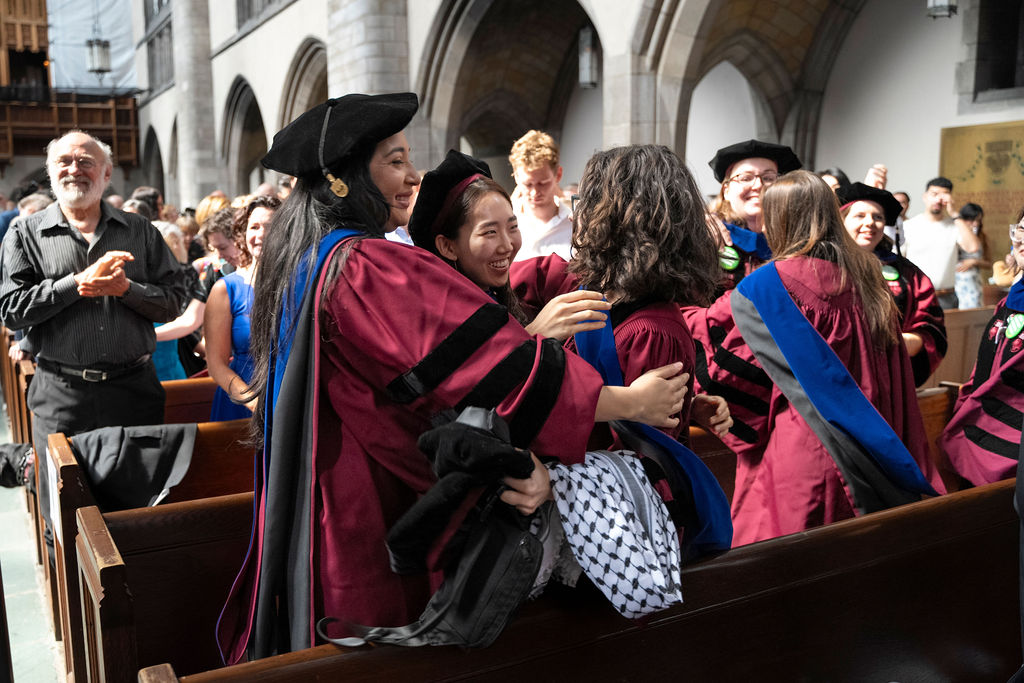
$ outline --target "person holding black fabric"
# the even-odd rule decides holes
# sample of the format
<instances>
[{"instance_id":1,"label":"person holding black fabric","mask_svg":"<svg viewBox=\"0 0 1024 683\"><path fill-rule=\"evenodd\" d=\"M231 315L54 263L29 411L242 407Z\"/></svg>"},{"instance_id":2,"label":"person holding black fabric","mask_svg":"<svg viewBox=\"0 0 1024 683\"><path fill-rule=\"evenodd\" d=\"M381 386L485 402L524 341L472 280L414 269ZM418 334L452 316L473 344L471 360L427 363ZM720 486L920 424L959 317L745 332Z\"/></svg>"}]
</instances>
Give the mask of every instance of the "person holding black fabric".
<instances>
[{"instance_id":1,"label":"person holding black fabric","mask_svg":"<svg viewBox=\"0 0 1024 683\"><path fill-rule=\"evenodd\" d=\"M909 358L900 338L895 305L874 256L858 248L844 228L835 194L819 177L802 170L784 175L764 193L765 236L775 257L708 308L684 311L695 339L706 347L717 338L718 350L706 360L706 372L696 372L701 390L726 397L735 422L724 440L737 454L736 486L732 506L735 546L784 535L945 491L929 456ZM803 363L813 361L809 374Z\"/></svg>"},{"instance_id":2,"label":"person holding black fabric","mask_svg":"<svg viewBox=\"0 0 1024 683\"><path fill-rule=\"evenodd\" d=\"M279 131L263 163L268 169L296 176L296 186L278 212L262 248L260 268L254 283L251 347L255 367L251 387L259 398L253 421L263 447L258 461L254 542L220 620L218 638L227 663L308 647L316 642L315 625L325 615L339 619L329 637L350 635L349 623L380 626L409 624L422 612L438 575L399 576L391 571L385 538L390 527L435 481L429 460L417 451L416 441L439 415L459 405L472 392L492 396L499 415L509 422L512 445L570 462L581 460L593 421L626 417L656 424L672 424L686 390L677 365L649 374L629 387L602 387L599 375L583 361L562 352L560 345L532 339L504 308L438 258L420 249L382 239L385 232L408 223L412 192L419 180L403 130L418 109L417 96L408 93L371 96L354 94L324 102ZM509 479L501 500L526 512L534 509L551 494L544 468L536 466L528 479ZM526 368L509 368L501 362L522 347L532 360Z\"/></svg>"}]
</instances>

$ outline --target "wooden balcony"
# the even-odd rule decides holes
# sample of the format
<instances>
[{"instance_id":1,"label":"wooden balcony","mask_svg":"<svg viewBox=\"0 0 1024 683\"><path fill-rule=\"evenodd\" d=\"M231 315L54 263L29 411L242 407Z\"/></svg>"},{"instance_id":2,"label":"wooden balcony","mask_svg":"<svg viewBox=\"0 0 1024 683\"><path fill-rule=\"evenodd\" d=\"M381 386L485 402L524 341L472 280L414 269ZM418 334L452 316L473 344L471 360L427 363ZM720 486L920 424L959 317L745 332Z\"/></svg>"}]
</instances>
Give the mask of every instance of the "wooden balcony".
<instances>
[{"instance_id":1,"label":"wooden balcony","mask_svg":"<svg viewBox=\"0 0 1024 683\"><path fill-rule=\"evenodd\" d=\"M133 95L104 98L66 93L50 93L50 101L0 101L0 167L10 164L14 157L45 155L45 147L50 140L74 129L84 130L109 144L112 150L114 163L119 166L133 168L139 165L137 106Z\"/></svg>"}]
</instances>

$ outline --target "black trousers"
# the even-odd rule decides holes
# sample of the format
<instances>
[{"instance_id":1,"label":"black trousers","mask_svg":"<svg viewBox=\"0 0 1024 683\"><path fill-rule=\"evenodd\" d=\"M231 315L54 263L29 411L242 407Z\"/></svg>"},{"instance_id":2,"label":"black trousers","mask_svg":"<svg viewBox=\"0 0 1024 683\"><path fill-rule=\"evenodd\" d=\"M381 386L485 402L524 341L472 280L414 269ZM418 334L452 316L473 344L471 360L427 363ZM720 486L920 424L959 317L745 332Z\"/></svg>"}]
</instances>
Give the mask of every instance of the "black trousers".
<instances>
[{"instance_id":1,"label":"black trousers","mask_svg":"<svg viewBox=\"0 0 1024 683\"><path fill-rule=\"evenodd\" d=\"M92 382L49 371L38 366L28 391L27 404L33 415L33 438L40 483L39 504L49 532L50 515L49 479L51 472L46 454L47 436L52 433L62 432L70 436L102 427L161 424L163 420L165 393L158 379L152 361L129 373L103 382Z\"/></svg>"}]
</instances>

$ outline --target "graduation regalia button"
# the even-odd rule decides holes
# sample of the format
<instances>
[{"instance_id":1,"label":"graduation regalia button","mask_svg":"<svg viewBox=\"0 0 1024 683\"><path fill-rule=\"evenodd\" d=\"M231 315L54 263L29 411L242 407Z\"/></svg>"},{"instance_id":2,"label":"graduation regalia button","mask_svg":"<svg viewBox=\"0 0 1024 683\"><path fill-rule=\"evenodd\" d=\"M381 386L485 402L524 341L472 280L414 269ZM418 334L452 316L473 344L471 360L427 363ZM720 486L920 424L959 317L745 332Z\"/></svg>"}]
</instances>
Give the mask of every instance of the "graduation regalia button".
<instances>
[{"instance_id":1,"label":"graduation regalia button","mask_svg":"<svg viewBox=\"0 0 1024 683\"><path fill-rule=\"evenodd\" d=\"M722 268L727 271L733 271L739 267L741 259L738 251L732 246L725 246L719 253L719 263Z\"/></svg>"},{"instance_id":2,"label":"graduation regalia button","mask_svg":"<svg viewBox=\"0 0 1024 683\"><path fill-rule=\"evenodd\" d=\"M1005 334L1006 338L1013 339L1017 337L1024 329L1024 314L1018 314L1017 313L1010 315L1007 319L1007 324Z\"/></svg>"},{"instance_id":3,"label":"graduation regalia button","mask_svg":"<svg viewBox=\"0 0 1024 683\"><path fill-rule=\"evenodd\" d=\"M888 281L895 281L899 279L899 272L894 266L886 264L887 265L883 265L881 271L884 279Z\"/></svg>"}]
</instances>

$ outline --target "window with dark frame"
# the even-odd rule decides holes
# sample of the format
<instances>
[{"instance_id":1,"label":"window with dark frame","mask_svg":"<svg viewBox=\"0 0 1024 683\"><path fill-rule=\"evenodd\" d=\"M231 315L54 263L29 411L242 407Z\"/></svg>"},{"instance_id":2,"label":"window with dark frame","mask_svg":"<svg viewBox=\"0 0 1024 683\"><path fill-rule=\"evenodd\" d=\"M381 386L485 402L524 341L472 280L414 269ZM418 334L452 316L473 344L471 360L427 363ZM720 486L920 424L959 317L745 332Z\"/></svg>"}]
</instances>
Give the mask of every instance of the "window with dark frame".
<instances>
[{"instance_id":1,"label":"window with dark frame","mask_svg":"<svg viewBox=\"0 0 1024 683\"><path fill-rule=\"evenodd\" d=\"M977 48L975 79L975 92L980 93L993 90L1024 88L1024 0L982 0L979 4Z\"/></svg>"}]
</instances>

